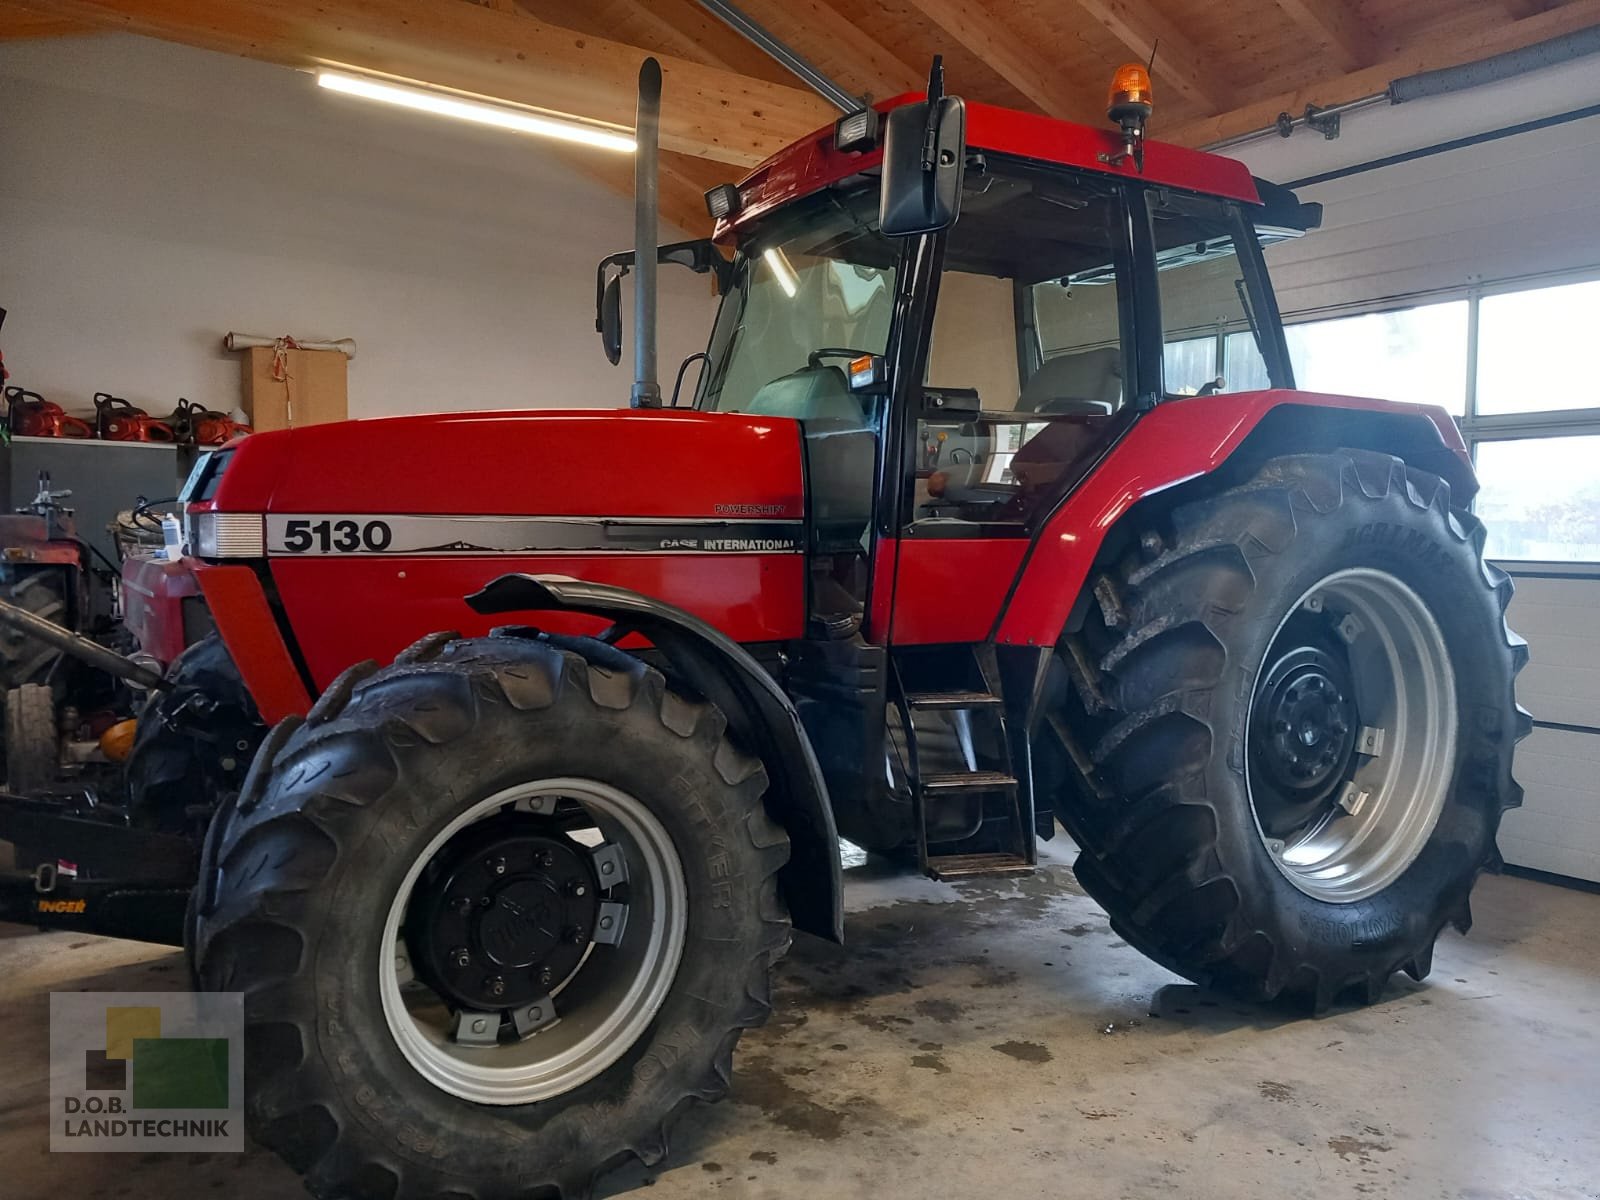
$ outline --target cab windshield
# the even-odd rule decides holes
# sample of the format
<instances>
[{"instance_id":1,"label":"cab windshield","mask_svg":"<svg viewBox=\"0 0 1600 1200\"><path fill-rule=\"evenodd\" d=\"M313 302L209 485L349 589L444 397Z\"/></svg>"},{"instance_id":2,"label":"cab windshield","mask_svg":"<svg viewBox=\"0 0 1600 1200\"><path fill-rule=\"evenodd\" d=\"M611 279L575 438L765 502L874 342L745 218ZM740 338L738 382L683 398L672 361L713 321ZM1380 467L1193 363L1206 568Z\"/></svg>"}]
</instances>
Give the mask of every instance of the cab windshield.
<instances>
[{"instance_id":1,"label":"cab windshield","mask_svg":"<svg viewBox=\"0 0 1600 1200\"><path fill-rule=\"evenodd\" d=\"M844 367L852 356L884 353L892 317L898 245L875 230L878 194L876 179L854 188L821 193L782 212L743 247L708 346L709 363L697 399L697 408L862 424L874 415L867 410L874 399L850 392Z\"/></svg>"}]
</instances>

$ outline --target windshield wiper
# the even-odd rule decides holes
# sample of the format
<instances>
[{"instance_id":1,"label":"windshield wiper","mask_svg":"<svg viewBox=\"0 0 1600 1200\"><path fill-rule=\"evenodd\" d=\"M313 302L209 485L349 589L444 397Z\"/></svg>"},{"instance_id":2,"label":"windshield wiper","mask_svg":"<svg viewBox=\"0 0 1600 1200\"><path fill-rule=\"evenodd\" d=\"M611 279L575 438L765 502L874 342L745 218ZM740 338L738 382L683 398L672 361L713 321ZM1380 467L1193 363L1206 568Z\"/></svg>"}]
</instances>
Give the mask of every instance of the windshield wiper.
<instances>
[{"instance_id":1,"label":"windshield wiper","mask_svg":"<svg viewBox=\"0 0 1600 1200\"><path fill-rule=\"evenodd\" d=\"M1265 349L1260 328L1248 295L1245 281L1242 277L1235 280L1235 290L1242 307L1257 348L1258 352L1265 356Z\"/></svg>"}]
</instances>

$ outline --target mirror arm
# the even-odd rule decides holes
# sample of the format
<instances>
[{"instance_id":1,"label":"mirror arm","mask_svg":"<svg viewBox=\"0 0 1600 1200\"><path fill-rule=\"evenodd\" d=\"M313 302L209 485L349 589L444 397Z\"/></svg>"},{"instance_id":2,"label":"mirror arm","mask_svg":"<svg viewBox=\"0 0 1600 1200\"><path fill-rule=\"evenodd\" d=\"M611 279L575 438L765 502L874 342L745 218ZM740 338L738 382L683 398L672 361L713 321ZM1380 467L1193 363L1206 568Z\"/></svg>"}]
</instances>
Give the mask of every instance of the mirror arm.
<instances>
[{"instance_id":1,"label":"mirror arm","mask_svg":"<svg viewBox=\"0 0 1600 1200\"><path fill-rule=\"evenodd\" d=\"M941 55L934 55L926 94L927 116L924 133L921 166L924 173L935 171L937 164L937 149L939 118L939 103L944 93L944 79Z\"/></svg>"},{"instance_id":2,"label":"mirror arm","mask_svg":"<svg viewBox=\"0 0 1600 1200\"><path fill-rule=\"evenodd\" d=\"M703 238L663 245L658 248L657 262L681 265L699 274L712 274L715 278L719 294L724 294L733 282L734 264L722 255L711 240ZM637 259L633 250L615 252L603 258L598 263L596 281L597 309L596 327L599 331L599 304L605 288L607 267L620 267L620 274L626 275Z\"/></svg>"}]
</instances>

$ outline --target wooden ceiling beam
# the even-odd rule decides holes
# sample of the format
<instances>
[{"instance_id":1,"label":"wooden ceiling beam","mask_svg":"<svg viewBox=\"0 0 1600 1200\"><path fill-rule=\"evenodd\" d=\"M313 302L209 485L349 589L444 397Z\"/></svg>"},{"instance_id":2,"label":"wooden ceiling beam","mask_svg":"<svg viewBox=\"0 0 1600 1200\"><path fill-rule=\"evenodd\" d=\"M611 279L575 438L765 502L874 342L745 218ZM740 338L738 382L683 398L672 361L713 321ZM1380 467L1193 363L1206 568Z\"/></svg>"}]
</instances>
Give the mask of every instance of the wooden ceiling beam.
<instances>
[{"instance_id":1,"label":"wooden ceiling beam","mask_svg":"<svg viewBox=\"0 0 1600 1200\"><path fill-rule=\"evenodd\" d=\"M519 10L537 19L560 24L591 34L612 36L658 53L664 53L724 69L737 69L718 54L715 46L703 44L668 18L659 5L640 0L596 0L577 7L568 0L511 0Z\"/></svg>"},{"instance_id":2,"label":"wooden ceiling beam","mask_svg":"<svg viewBox=\"0 0 1600 1200\"><path fill-rule=\"evenodd\" d=\"M1227 91L1205 77L1200 68L1214 57L1205 53L1148 0L1077 0L1078 6L1122 42L1139 61L1148 62L1154 53L1152 72L1156 78L1170 84L1197 106L1209 112L1218 112L1228 107Z\"/></svg>"},{"instance_id":3,"label":"wooden ceiling beam","mask_svg":"<svg viewBox=\"0 0 1600 1200\"><path fill-rule=\"evenodd\" d=\"M975 55L1047 115L1074 120L1097 120L1103 107L1103 96L1071 84L1062 70L1044 52L1001 23L996 14L978 0L909 0L910 4L962 46Z\"/></svg>"},{"instance_id":4,"label":"wooden ceiling beam","mask_svg":"<svg viewBox=\"0 0 1600 1200\"><path fill-rule=\"evenodd\" d=\"M1152 132L1162 140L1199 147L1271 126L1282 111L1297 115L1309 104L1328 107L1385 91L1392 80L1423 72L1467 63L1600 25L1600 0L1573 0L1561 6L1514 22L1486 23L1468 35L1429 40L1381 62L1348 74L1250 102L1225 113Z\"/></svg>"},{"instance_id":5,"label":"wooden ceiling beam","mask_svg":"<svg viewBox=\"0 0 1600 1200\"><path fill-rule=\"evenodd\" d=\"M1348 0L1277 0L1278 6L1307 33L1333 54L1341 72L1351 72L1371 64L1377 57L1372 40Z\"/></svg>"},{"instance_id":6,"label":"wooden ceiling beam","mask_svg":"<svg viewBox=\"0 0 1600 1200\"><path fill-rule=\"evenodd\" d=\"M924 88L927 78L823 0L740 0L741 9L847 89L869 93L878 99ZM752 44L751 53L763 53Z\"/></svg>"},{"instance_id":7,"label":"wooden ceiling beam","mask_svg":"<svg viewBox=\"0 0 1600 1200\"><path fill-rule=\"evenodd\" d=\"M714 172L717 165L664 152L659 166L658 187L659 211L663 226L670 224L693 236L709 236L712 224L704 202L704 192L712 184L700 182L708 172ZM634 194L634 160L629 156L610 155L602 157L562 147L555 152L575 172L589 177L630 200ZM616 228L615 249L626 249L632 242L633 226L629 223ZM664 227L659 235L664 243L678 239Z\"/></svg>"},{"instance_id":8,"label":"wooden ceiling beam","mask_svg":"<svg viewBox=\"0 0 1600 1200\"><path fill-rule=\"evenodd\" d=\"M42 10L70 20L292 66L343 65L632 127L638 66L647 52L634 46L564 29L529 16L470 4L442 4L432 0L237 0L203 5L187 0L49 0ZM670 55L659 55L664 75L661 143L665 149L748 167L835 118L833 108L808 91L768 82Z\"/></svg>"},{"instance_id":9,"label":"wooden ceiling beam","mask_svg":"<svg viewBox=\"0 0 1600 1200\"><path fill-rule=\"evenodd\" d=\"M61 18L48 12L22 7L9 3L0 3L0 41L11 41L62 36L91 32L92 28L75 21Z\"/></svg>"}]
</instances>

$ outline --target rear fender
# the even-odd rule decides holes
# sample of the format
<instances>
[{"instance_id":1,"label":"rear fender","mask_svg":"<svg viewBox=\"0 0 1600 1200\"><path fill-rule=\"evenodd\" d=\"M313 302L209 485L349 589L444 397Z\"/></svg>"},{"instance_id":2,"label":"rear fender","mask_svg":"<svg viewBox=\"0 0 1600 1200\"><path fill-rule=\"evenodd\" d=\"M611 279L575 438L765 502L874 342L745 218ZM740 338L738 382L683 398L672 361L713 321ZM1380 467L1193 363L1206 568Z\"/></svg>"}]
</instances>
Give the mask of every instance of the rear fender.
<instances>
[{"instance_id":1,"label":"rear fender","mask_svg":"<svg viewBox=\"0 0 1600 1200\"><path fill-rule=\"evenodd\" d=\"M1075 609L1085 601L1085 587L1098 557L1129 528L1135 506L1173 502L1199 488L1222 486L1244 478L1262 461L1283 454L1324 452L1340 448L1368 449L1393 454L1448 481L1457 504L1467 502L1477 490L1468 454L1452 419L1439 408L1291 391L1265 391L1168 401L1142 417L1059 507L1036 536L995 626L995 640L1001 644L1047 646L1057 642Z\"/></svg>"},{"instance_id":2,"label":"rear fender","mask_svg":"<svg viewBox=\"0 0 1600 1200\"><path fill-rule=\"evenodd\" d=\"M795 928L838 942L843 940L842 876L838 835L821 770L794 707L775 680L739 644L687 612L629 589L559 577L508 573L467 598L467 603L480 614L544 611L584 613L626 625L646 637L688 685L722 710L734 735L759 755L769 771L768 806L791 840L791 859L778 875Z\"/></svg>"}]
</instances>

